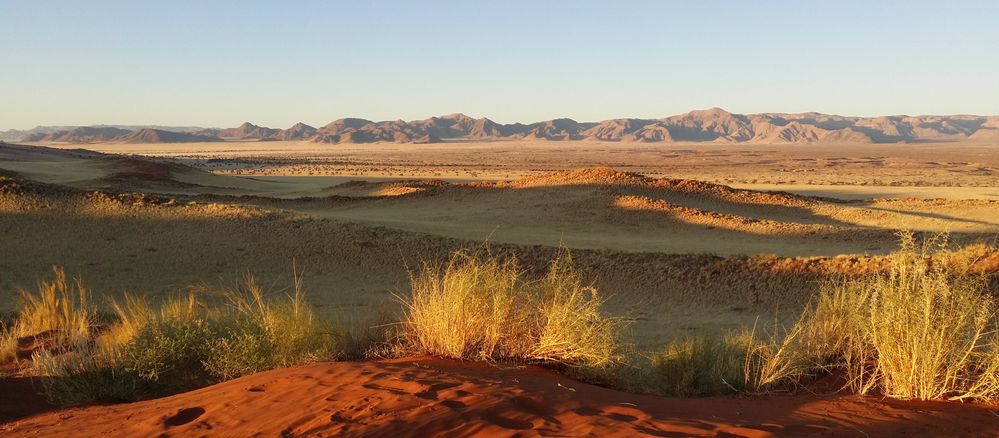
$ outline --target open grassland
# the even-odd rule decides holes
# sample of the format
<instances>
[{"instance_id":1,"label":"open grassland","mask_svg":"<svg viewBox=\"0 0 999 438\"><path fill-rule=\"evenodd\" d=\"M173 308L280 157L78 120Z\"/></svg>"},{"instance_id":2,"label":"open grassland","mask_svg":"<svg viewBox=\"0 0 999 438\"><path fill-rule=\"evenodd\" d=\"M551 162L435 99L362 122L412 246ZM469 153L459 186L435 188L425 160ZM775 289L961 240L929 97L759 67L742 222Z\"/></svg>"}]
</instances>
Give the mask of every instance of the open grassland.
<instances>
[{"instance_id":1,"label":"open grassland","mask_svg":"<svg viewBox=\"0 0 999 438\"><path fill-rule=\"evenodd\" d=\"M362 182L327 181L336 185L294 180L275 181L215 174L179 164L57 150L7 146L0 151L9 160L0 163L11 175L88 190L169 194L208 203L234 204L303 213L303 217L327 218L466 240L524 245L567 246L576 248L684 254L703 253L730 255L770 253L782 256L832 256L842 254L882 254L892 250L896 228L926 232L950 232L959 243L991 239L999 230L999 200L951 199L875 199L844 201L738 189L693 180L656 178L604 168L553 172L509 181L487 182L444 182L437 180ZM37 173L36 162L103 170L71 183L52 176L60 173Z\"/></svg>"},{"instance_id":2,"label":"open grassland","mask_svg":"<svg viewBox=\"0 0 999 438\"><path fill-rule=\"evenodd\" d=\"M395 308L391 294L407 288L409 277L406 267L444 258L453 250L481 245L481 239L463 240L322 218L300 212L242 205L186 201L178 198L82 191L6 179L0 192L0 227L7 243L2 249L0 286L4 291L5 309L14 305L16 288L30 286L57 264L73 275L84 275L98 294L117 296L125 292L163 297L188 284L231 284L250 271L267 284L287 283L290 264L296 260L313 286L312 301L327 313L369 314L357 309L375 309L376 313ZM732 328L750 323L757 314L771 314L775 309L801 305L816 291L816 279L836 273L855 274L877 269L879 257L855 255L837 257L785 258L763 255L732 257L578 249L573 254L581 273L594 282L618 314L635 320L632 331L654 333L667 326L677 329ZM537 273L544 269L555 247L492 244L497 251L516 253L525 267ZM896 244L891 230L881 234L886 249Z\"/></svg>"},{"instance_id":3,"label":"open grassland","mask_svg":"<svg viewBox=\"0 0 999 438\"><path fill-rule=\"evenodd\" d=\"M396 297L404 307L386 323L357 329L322 316L306 301L303 283L298 275L284 294L268 294L251 276L229 289L190 288L185 295L154 301L128 295L108 301L113 312L101 317L81 279L71 283L60 268L34 292L24 290L19 310L0 333L0 357L10 370L40 377L50 401L63 404L131 400L191 389L269 369L338 358L425 354L459 359L537 364L559 368L581 378L636 391L672 395L709 395L732 392L760 393L797 390L825 375L842 375L842 390L907 399L999 400L999 339L993 329L999 321L992 282L996 271L982 269L982 260L996 249L974 248L951 252L943 235L918 244L912 234L903 233L901 249L886 258L882 267L865 275L828 277L792 324L736 329L726 334L674 336L657 339L658 349L642 349L621 329L627 322L609 314L597 288L585 284L567 249L555 254L543 272L532 276L512 255L496 256L484 250L453 252L445 265L428 264L412 273L411 290Z\"/></svg>"},{"instance_id":4,"label":"open grassland","mask_svg":"<svg viewBox=\"0 0 999 438\"><path fill-rule=\"evenodd\" d=\"M389 143L328 145L309 142L229 142L170 144L90 144L82 146L94 151L176 158L200 168L239 175L349 176L362 179L366 177L468 179L510 179L558 170L607 166L657 177L693 179L724 184L809 185L837 185L847 192L852 185L867 190L879 186L924 186L999 187L999 160L994 142L916 143L906 144L716 144L690 143L653 144L588 141L571 142L519 140L496 142L450 142L422 145ZM48 144L60 148L80 148L79 144Z\"/></svg>"},{"instance_id":5,"label":"open grassland","mask_svg":"<svg viewBox=\"0 0 999 438\"><path fill-rule=\"evenodd\" d=\"M837 392L915 399L991 402L999 396L995 293L999 293L999 250L995 245L999 205L988 199L867 199L847 201L740 189L693 180L653 177L605 168L526 173L524 178L492 181L386 180L267 180L210 172L174 162L29 148L0 147L0 372L38 378L51 401L68 404L143 399L226 381L280 375L256 372L318 361L428 355L512 366L539 365L606 387L671 396ZM354 378L362 387L329 383L365 397L408 394L377 375ZM454 411L463 395L429 383L412 392L421 400L439 400ZM653 430L669 429L647 407L607 417L618 423L632 417ZM528 427L488 409L482 414L504 429ZM407 376L451 366L418 358ZM870 405L863 408L889 419L911 411ZM249 384L242 392L264 393L271 380ZM599 390L568 379L565 384L588 394ZM172 407L180 427L191 409ZM839 412L853 400L820 405ZM676 431L692 435L700 429L686 425ZM899 249L899 227L918 231L904 235ZM288 430L316 431L303 423ZM565 425L580 420L558 415Z\"/></svg>"}]
</instances>

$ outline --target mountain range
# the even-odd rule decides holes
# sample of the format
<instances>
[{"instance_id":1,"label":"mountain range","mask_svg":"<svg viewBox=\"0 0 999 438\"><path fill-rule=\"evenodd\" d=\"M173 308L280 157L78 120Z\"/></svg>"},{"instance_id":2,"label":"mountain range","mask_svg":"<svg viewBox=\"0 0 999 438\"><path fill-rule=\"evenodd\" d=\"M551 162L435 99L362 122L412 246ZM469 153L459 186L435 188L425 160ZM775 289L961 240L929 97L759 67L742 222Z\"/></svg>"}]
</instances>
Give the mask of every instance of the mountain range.
<instances>
[{"instance_id":1,"label":"mountain range","mask_svg":"<svg viewBox=\"0 0 999 438\"><path fill-rule=\"evenodd\" d=\"M473 118L459 113L411 121L373 121L356 118L340 118L317 129L302 122L283 130L258 126L247 122L235 128L145 127L114 126L68 127L38 127L33 130L0 132L0 140L77 143L112 142L130 143L187 142L236 140L276 141L305 140L321 143L363 143L384 142L407 143L434 143L446 140L506 140L521 139L555 141L587 140L623 142L692 142L788 144L819 143L896 143L973 140L999 141L999 116L976 116L972 115L852 117L814 113L782 114L778 113L734 114L717 107L658 119L623 118L592 122L579 122L566 118L531 123L500 124L486 118Z\"/></svg>"}]
</instances>

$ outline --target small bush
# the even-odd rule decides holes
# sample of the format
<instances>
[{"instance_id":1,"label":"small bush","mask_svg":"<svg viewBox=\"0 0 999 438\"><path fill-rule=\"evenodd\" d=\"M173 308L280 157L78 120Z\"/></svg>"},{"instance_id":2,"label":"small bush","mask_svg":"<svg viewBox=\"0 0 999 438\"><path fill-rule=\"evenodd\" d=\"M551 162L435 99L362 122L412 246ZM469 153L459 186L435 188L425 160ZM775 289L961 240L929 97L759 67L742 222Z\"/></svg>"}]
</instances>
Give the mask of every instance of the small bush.
<instances>
[{"instance_id":1,"label":"small bush","mask_svg":"<svg viewBox=\"0 0 999 438\"><path fill-rule=\"evenodd\" d=\"M213 383L214 379L203 365L209 355L212 340L222 335L210 322L201 319L191 320L168 319L150 323L145 326L123 347L120 363L125 370L153 386L175 390L183 390Z\"/></svg>"},{"instance_id":2,"label":"small bush","mask_svg":"<svg viewBox=\"0 0 999 438\"><path fill-rule=\"evenodd\" d=\"M561 252L553 261L546 276L539 280L527 281L514 258L503 259L486 254L459 251L453 254L443 269L425 265L423 270L412 276L412 296L403 302L408 311L403 324L402 338L407 346L420 352L452 358L479 360L520 360L542 363L600 367L608 365L619 359L616 321L601 314L602 299L594 288L585 286L575 269L567 251Z\"/></svg>"},{"instance_id":3,"label":"small bush","mask_svg":"<svg viewBox=\"0 0 999 438\"><path fill-rule=\"evenodd\" d=\"M337 338L333 325L328 321L317 318L312 308L305 300L304 290L300 277L296 275L292 294L274 299L268 299L253 277L246 279L241 287L223 294L235 310L238 317L233 319L235 325L228 330L243 341L225 341L223 350L228 350L240 345L244 348L251 346L247 336L258 338L260 346L257 350L260 355L266 358L262 363L272 367L282 367L329 358L342 347L338 345L334 349L334 343L343 344ZM251 366L246 369L260 370Z\"/></svg>"},{"instance_id":4,"label":"small bush","mask_svg":"<svg viewBox=\"0 0 999 438\"><path fill-rule=\"evenodd\" d=\"M200 360L200 364L206 373L220 380L227 380L261 371L278 367L274 346L269 340L267 334L262 331L260 326L250 323L244 323L240 328L230 327L225 334L208 340L205 357Z\"/></svg>"}]
</instances>

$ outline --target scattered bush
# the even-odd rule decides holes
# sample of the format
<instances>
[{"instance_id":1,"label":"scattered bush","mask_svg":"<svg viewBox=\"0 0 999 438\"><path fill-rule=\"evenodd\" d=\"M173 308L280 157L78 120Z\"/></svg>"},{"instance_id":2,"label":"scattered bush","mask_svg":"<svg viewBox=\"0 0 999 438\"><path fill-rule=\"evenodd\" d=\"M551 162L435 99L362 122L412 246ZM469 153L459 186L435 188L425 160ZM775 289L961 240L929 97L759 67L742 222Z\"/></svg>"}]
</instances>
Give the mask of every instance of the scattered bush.
<instances>
[{"instance_id":1,"label":"scattered bush","mask_svg":"<svg viewBox=\"0 0 999 438\"><path fill-rule=\"evenodd\" d=\"M836 278L824 282L818 295L804 311L797 324L778 336L776 329L769 339L757 340L753 331L718 339L686 339L670 343L652 358L650 377L656 392L671 395L706 395L737 391L759 392L793 387L815 373L837 369L844 369L849 390L860 394L877 393L896 398L971 400L995 400L999 395L999 322L995 300L988 291L986 279L975 266L981 258L969 250L947 251L946 235L933 236L918 246L912 233L901 233L901 249L889 256L886 269L850 279Z\"/></svg>"}]
</instances>

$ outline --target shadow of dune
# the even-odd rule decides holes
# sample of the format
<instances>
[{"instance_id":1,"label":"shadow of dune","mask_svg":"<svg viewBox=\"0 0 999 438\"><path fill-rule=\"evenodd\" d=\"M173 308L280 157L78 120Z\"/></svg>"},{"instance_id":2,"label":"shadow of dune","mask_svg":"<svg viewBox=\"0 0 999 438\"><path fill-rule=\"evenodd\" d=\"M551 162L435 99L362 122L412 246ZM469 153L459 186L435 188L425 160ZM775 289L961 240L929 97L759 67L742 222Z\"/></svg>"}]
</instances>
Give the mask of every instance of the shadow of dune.
<instances>
[{"instance_id":1,"label":"shadow of dune","mask_svg":"<svg viewBox=\"0 0 999 438\"><path fill-rule=\"evenodd\" d=\"M956 216L928 212L902 211L879 207L869 206L862 207L866 209L886 212L894 214L949 221L954 222L988 226L996 228L999 232L999 223L958 217Z\"/></svg>"}]
</instances>

